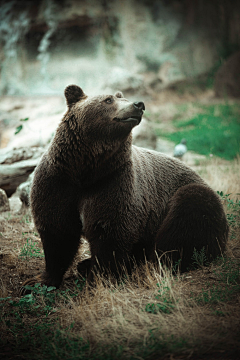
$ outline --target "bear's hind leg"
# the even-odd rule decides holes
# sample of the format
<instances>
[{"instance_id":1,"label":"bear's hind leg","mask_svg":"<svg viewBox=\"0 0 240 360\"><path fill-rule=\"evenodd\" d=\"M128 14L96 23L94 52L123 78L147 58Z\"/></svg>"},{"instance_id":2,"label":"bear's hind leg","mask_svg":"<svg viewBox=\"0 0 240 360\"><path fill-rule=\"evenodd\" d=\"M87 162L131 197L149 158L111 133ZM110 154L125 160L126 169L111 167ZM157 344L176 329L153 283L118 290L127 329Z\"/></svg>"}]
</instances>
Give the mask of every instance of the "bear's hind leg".
<instances>
[{"instance_id":1,"label":"bear's hind leg","mask_svg":"<svg viewBox=\"0 0 240 360\"><path fill-rule=\"evenodd\" d=\"M110 237L102 237L98 234L94 234L96 235L90 239L91 259L88 259L79 264L79 270L81 274L81 266L87 265L87 280L90 285L94 284L95 278L95 273L100 273L104 277L108 279L109 275L114 277L117 281L123 276L131 272L131 267L130 260L128 256L131 252L129 246L126 245L124 249L118 243L113 241L114 237L114 234L108 236Z\"/></svg>"},{"instance_id":2,"label":"bear's hind leg","mask_svg":"<svg viewBox=\"0 0 240 360\"><path fill-rule=\"evenodd\" d=\"M228 226L225 214L219 197L212 189L206 186L197 184L189 184L178 189L169 202L167 214L160 228L156 238L156 245L157 251L160 256L166 253L166 258L171 259L173 266L180 259L180 267L181 271L186 271L193 261L194 248L199 253L204 247L205 257L208 262L222 254L225 249L226 243L228 236Z\"/></svg>"},{"instance_id":3,"label":"bear's hind leg","mask_svg":"<svg viewBox=\"0 0 240 360\"><path fill-rule=\"evenodd\" d=\"M78 272L82 277L87 278L89 274L91 268L92 260L93 259L89 258L87 259L86 259L78 263L77 268Z\"/></svg>"}]
</instances>

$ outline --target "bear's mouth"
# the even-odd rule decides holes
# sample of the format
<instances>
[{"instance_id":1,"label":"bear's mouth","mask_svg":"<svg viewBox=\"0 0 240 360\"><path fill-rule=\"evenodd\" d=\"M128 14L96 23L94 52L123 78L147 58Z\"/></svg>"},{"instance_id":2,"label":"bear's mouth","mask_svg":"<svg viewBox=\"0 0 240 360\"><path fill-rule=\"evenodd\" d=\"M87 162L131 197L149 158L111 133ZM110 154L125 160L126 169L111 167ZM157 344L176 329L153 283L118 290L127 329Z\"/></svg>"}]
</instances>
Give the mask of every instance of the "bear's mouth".
<instances>
[{"instance_id":1,"label":"bear's mouth","mask_svg":"<svg viewBox=\"0 0 240 360\"><path fill-rule=\"evenodd\" d=\"M117 122L123 122L125 123L130 122L134 122L138 125L141 122L142 116L130 116L132 117L123 118L119 118L115 117L113 120Z\"/></svg>"}]
</instances>

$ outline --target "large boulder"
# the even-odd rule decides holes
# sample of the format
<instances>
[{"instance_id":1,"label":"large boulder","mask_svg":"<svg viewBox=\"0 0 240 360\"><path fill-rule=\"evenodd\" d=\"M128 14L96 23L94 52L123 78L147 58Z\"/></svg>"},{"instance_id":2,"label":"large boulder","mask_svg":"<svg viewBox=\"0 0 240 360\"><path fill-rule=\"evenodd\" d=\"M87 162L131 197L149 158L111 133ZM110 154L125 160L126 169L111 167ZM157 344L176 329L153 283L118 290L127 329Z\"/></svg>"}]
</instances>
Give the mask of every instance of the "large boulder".
<instances>
[{"instance_id":1,"label":"large boulder","mask_svg":"<svg viewBox=\"0 0 240 360\"><path fill-rule=\"evenodd\" d=\"M123 91L124 95L127 94L132 94L139 93L143 92L144 87L144 82L143 77L139 74L135 74L123 68L119 67L113 67L110 72L107 80L104 86L104 91L109 91L109 92L118 90Z\"/></svg>"},{"instance_id":2,"label":"large boulder","mask_svg":"<svg viewBox=\"0 0 240 360\"><path fill-rule=\"evenodd\" d=\"M27 180L21 184L19 186L17 189L17 194L18 194L21 201L23 205L23 206L28 207L29 205L30 191L34 174L34 172L32 172L29 176Z\"/></svg>"},{"instance_id":3,"label":"large boulder","mask_svg":"<svg viewBox=\"0 0 240 360\"><path fill-rule=\"evenodd\" d=\"M227 96L236 98L240 98L240 50L229 57L225 62L219 69L216 74L214 88L216 96L221 97L225 97Z\"/></svg>"},{"instance_id":4,"label":"large boulder","mask_svg":"<svg viewBox=\"0 0 240 360\"><path fill-rule=\"evenodd\" d=\"M8 198L5 191L4 190L0 188L0 212L9 211L10 211L10 206Z\"/></svg>"}]
</instances>

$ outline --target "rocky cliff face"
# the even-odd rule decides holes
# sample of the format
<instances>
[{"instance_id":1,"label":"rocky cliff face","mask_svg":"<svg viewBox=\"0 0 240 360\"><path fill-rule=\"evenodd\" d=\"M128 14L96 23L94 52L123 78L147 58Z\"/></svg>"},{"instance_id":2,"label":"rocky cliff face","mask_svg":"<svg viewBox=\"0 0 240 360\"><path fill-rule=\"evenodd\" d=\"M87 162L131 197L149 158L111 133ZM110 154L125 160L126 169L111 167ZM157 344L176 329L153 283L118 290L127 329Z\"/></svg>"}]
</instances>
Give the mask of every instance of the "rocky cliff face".
<instances>
[{"instance_id":1,"label":"rocky cliff face","mask_svg":"<svg viewBox=\"0 0 240 360\"><path fill-rule=\"evenodd\" d=\"M125 0L121 1L53 0L21 1L14 0L3 2L0 8L0 56L2 60L0 94L19 94L60 93L65 86L71 83L78 83L86 90L95 88L97 93L101 85L106 83L107 87L116 86L116 68L126 72L139 77L144 81L148 79L159 90L177 81L192 78L210 71L219 59L219 50L223 42L240 41L240 30L234 27L237 23L236 12L224 1L213 0L210 5L208 1L195 2L171 0L172 1Z\"/></svg>"}]
</instances>

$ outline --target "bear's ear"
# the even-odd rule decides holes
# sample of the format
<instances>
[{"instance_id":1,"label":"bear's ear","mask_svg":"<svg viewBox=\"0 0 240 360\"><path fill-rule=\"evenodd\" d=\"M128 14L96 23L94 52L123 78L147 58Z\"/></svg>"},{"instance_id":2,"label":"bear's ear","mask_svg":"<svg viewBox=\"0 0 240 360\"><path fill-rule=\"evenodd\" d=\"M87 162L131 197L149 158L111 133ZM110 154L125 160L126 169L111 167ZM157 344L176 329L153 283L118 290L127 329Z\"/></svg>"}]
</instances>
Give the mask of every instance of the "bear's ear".
<instances>
[{"instance_id":1,"label":"bear's ear","mask_svg":"<svg viewBox=\"0 0 240 360\"><path fill-rule=\"evenodd\" d=\"M117 92L116 92L114 96L118 98L124 98L123 93L119 91Z\"/></svg>"},{"instance_id":2,"label":"bear's ear","mask_svg":"<svg viewBox=\"0 0 240 360\"><path fill-rule=\"evenodd\" d=\"M87 97L86 95L80 87L76 85L71 85L67 86L64 93L65 95L68 106L70 106L81 100L86 98Z\"/></svg>"}]
</instances>

